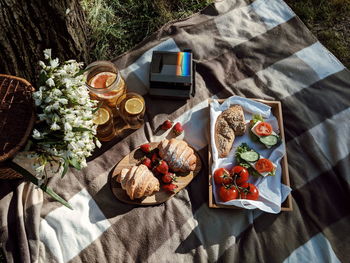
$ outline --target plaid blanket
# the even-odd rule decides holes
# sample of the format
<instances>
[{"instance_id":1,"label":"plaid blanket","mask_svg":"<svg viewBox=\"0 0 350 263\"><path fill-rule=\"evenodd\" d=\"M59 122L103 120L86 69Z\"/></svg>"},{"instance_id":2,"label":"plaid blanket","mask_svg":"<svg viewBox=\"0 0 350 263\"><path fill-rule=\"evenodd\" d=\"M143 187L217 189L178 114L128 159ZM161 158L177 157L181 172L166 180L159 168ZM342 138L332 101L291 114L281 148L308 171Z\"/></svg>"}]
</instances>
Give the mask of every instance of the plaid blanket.
<instances>
[{"instance_id":1,"label":"plaid blanket","mask_svg":"<svg viewBox=\"0 0 350 263\"><path fill-rule=\"evenodd\" d=\"M167 24L131 51L113 60L120 68L130 90L145 95L147 109L145 125L140 129L104 145L94 156L83 171L70 170L64 179L52 178L48 184L74 207L72 211L52 200L30 184L15 180L1 182L0 195L0 206L1 246L8 262L215 262L347 262L349 257L350 229L349 181L350 143L348 136L350 129L350 73L309 31L289 7L281 0L228 0L215 3L200 13L183 20ZM282 101L285 132L294 211L269 214L256 211L208 208L208 164L207 160L208 144L207 124L208 120L208 98L226 98L233 94L245 97ZM199 152L203 161L203 169L188 187L163 204L149 207L139 207L119 202L111 192L109 180L113 167L134 148L147 141L157 141L163 138L153 132L167 118L184 123L186 140ZM147 97L149 64L153 50L176 51L191 48L197 65L196 74L196 96L186 102L157 100Z\"/></svg>"}]
</instances>

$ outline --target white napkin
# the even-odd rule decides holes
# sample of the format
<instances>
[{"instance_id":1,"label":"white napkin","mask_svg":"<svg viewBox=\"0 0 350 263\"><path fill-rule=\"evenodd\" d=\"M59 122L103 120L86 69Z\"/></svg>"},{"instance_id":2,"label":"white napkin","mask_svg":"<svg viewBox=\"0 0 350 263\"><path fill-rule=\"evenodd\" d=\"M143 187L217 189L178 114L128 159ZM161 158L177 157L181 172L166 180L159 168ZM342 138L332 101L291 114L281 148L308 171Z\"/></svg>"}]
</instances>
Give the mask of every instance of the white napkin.
<instances>
[{"instance_id":1,"label":"white napkin","mask_svg":"<svg viewBox=\"0 0 350 263\"><path fill-rule=\"evenodd\" d=\"M285 146L283 142L277 147L273 147L268 149L261 143L252 141L248 132L249 126L244 136L236 136L233 146L228 156L224 158L218 158L218 152L216 148L214 135L215 133L215 123L217 118L221 112L229 108L231 105L236 104L241 105L244 111L245 118L247 123L251 120L253 114L259 114L272 125L274 131L279 134L278 124L277 120L273 115L271 111L271 107L265 104L241 97L237 96L232 96L220 105L217 100L213 100L210 104L210 115L211 121L210 127L211 145L213 161L211 173L214 174L215 169L222 167L229 169L236 165L235 160L235 153L238 146L244 142L263 156L267 158L277 165L276 174L275 176L258 177L250 176L249 182L250 182L256 185L259 191L259 199L256 201L242 199L234 200L225 203L220 201L218 194L218 188L213 179L213 187L216 203L228 205L233 205L248 209L255 209L257 208L263 211L271 213L279 213L281 210L281 205L291 191L291 188L281 183L282 172L281 169L280 161L285 153Z\"/></svg>"}]
</instances>

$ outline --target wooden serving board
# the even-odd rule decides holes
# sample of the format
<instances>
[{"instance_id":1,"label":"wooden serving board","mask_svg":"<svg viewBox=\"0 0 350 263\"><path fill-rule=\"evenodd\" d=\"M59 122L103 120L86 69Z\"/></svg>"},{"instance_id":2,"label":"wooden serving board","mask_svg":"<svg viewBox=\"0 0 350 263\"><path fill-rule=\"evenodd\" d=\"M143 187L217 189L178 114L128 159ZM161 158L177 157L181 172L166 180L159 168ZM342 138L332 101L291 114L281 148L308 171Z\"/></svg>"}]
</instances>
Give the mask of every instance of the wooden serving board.
<instances>
[{"instance_id":1,"label":"wooden serving board","mask_svg":"<svg viewBox=\"0 0 350 263\"><path fill-rule=\"evenodd\" d=\"M281 101L270 101L259 99L251 99L263 103L271 107L271 110L273 114L277 119L279 127L281 140L285 145L285 138L283 122L282 110ZM216 204L213 191L212 181L213 181L212 177L211 172L209 172L209 206L211 208L221 208L238 209L242 209L242 208L230 205ZM282 183L288 186L290 186L289 172L288 169L287 152L283 157L280 162L282 170ZM281 207L281 211L293 211L292 202L292 198L290 193L286 200L282 203ZM209 141L209 152L208 150L209 158L209 171L211 170L212 161L213 163L211 152L211 144ZM225 101L225 99L220 99L222 100L217 100L221 103ZM211 99L209 99L209 104L210 106Z\"/></svg>"},{"instance_id":2,"label":"wooden serving board","mask_svg":"<svg viewBox=\"0 0 350 263\"><path fill-rule=\"evenodd\" d=\"M128 169L135 165L139 165L141 158L145 155L139 147L130 153L121 160L114 169L111 178L111 186L113 194L121 201L125 203L146 206L151 205L155 205L160 204L168 200L173 197L177 193L186 187L200 171L202 166L201 161L199 155L195 152L197 159L197 165L195 171L187 173L177 173L177 182L173 182L178 186L174 193L170 193L162 189L162 185L161 178L158 178L161 186L159 191L154 193L150 196L144 197L140 199L131 200L124 189L121 188L121 184L116 181L116 176L120 174L121 170L125 168ZM154 142L150 144L152 149L157 148L160 142Z\"/></svg>"}]
</instances>

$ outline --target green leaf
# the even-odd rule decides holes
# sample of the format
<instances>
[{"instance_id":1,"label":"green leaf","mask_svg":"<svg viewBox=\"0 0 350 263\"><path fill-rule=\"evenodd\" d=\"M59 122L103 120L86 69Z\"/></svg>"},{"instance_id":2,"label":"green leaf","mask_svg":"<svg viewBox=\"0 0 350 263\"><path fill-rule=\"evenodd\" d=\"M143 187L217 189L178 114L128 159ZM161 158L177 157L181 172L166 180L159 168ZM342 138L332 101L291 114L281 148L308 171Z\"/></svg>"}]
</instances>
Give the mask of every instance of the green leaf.
<instances>
[{"instance_id":1,"label":"green leaf","mask_svg":"<svg viewBox=\"0 0 350 263\"><path fill-rule=\"evenodd\" d=\"M74 78L82 74L88 70L89 69L80 69L74 76Z\"/></svg>"},{"instance_id":2,"label":"green leaf","mask_svg":"<svg viewBox=\"0 0 350 263\"><path fill-rule=\"evenodd\" d=\"M264 121L263 117L259 114L255 114L252 116L252 120L251 127L252 127L258 122L260 122L258 121L264 122Z\"/></svg>"},{"instance_id":3,"label":"green leaf","mask_svg":"<svg viewBox=\"0 0 350 263\"><path fill-rule=\"evenodd\" d=\"M61 176L62 179L66 173L67 173L69 165L69 160L64 158L64 161L63 168L64 166Z\"/></svg>"},{"instance_id":4,"label":"green leaf","mask_svg":"<svg viewBox=\"0 0 350 263\"><path fill-rule=\"evenodd\" d=\"M97 106L92 112L93 114L97 112L101 107L103 105L103 101L100 101Z\"/></svg>"},{"instance_id":5,"label":"green leaf","mask_svg":"<svg viewBox=\"0 0 350 263\"><path fill-rule=\"evenodd\" d=\"M33 145L33 141L32 140L28 140L28 141L24 149L24 151L29 151L32 145Z\"/></svg>"},{"instance_id":6,"label":"green leaf","mask_svg":"<svg viewBox=\"0 0 350 263\"><path fill-rule=\"evenodd\" d=\"M63 205L72 210L74 209L69 205L70 204L57 194L50 188L45 185L41 185L39 186L39 181L36 177L20 166L15 163L10 161L9 163L8 161L8 166L22 175L23 175L23 177L39 187L43 190L43 191L49 195L54 199L59 202Z\"/></svg>"},{"instance_id":7,"label":"green leaf","mask_svg":"<svg viewBox=\"0 0 350 263\"><path fill-rule=\"evenodd\" d=\"M44 86L47 78L47 75L45 71L43 71L45 70L41 71L40 76L39 74L38 86Z\"/></svg>"},{"instance_id":8,"label":"green leaf","mask_svg":"<svg viewBox=\"0 0 350 263\"><path fill-rule=\"evenodd\" d=\"M74 132L84 132L85 131L92 132L90 129L82 127L73 127L72 130Z\"/></svg>"},{"instance_id":9,"label":"green leaf","mask_svg":"<svg viewBox=\"0 0 350 263\"><path fill-rule=\"evenodd\" d=\"M78 159L76 159L72 158L74 159L69 159L69 164L73 166L75 168L79 170L81 170L81 168L80 163L76 160Z\"/></svg>"}]
</instances>

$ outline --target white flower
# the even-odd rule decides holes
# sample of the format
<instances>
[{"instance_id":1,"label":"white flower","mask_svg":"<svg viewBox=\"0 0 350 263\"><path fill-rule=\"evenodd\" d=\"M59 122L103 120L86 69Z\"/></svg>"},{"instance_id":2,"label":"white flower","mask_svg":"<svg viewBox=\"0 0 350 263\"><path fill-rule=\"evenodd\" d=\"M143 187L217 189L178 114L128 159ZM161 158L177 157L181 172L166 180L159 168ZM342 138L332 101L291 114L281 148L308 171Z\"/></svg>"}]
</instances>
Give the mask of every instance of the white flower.
<instances>
[{"instance_id":1,"label":"white flower","mask_svg":"<svg viewBox=\"0 0 350 263\"><path fill-rule=\"evenodd\" d=\"M59 65L59 60L57 57L56 59L50 60L50 63L51 69L54 69L58 67Z\"/></svg>"},{"instance_id":2,"label":"white flower","mask_svg":"<svg viewBox=\"0 0 350 263\"><path fill-rule=\"evenodd\" d=\"M96 146L101 147L101 143L95 138L97 125L92 122L92 109L99 103L90 99L87 87L85 85L85 75L75 76L83 65L73 60L66 61L60 64L58 59L51 59L51 50L47 49L44 53L45 57L48 61L48 65L41 61L39 64L42 69L45 83L34 93L33 97L39 109L38 119L44 124L33 130L32 136L36 139L42 139L40 149L46 153L44 155L37 151L37 160L38 164L35 168L38 179L45 179L45 175L41 174L49 157L56 159L59 169L62 173L64 163L63 158L75 159L82 168L86 166L86 158L91 155ZM49 137L54 133L63 137L59 142L59 144L45 142L45 137ZM86 127L89 131L74 130L73 127Z\"/></svg>"},{"instance_id":3,"label":"white flower","mask_svg":"<svg viewBox=\"0 0 350 263\"><path fill-rule=\"evenodd\" d=\"M45 120L47 118L46 114L39 114L37 115L40 121Z\"/></svg>"},{"instance_id":4,"label":"white flower","mask_svg":"<svg viewBox=\"0 0 350 263\"><path fill-rule=\"evenodd\" d=\"M65 121L64 126L65 131L71 131L72 130L72 126L67 122L66 123Z\"/></svg>"},{"instance_id":5,"label":"white flower","mask_svg":"<svg viewBox=\"0 0 350 263\"><path fill-rule=\"evenodd\" d=\"M62 104L68 104L68 100L64 98L60 98L59 100L58 98L58 102Z\"/></svg>"},{"instance_id":6,"label":"white flower","mask_svg":"<svg viewBox=\"0 0 350 263\"><path fill-rule=\"evenodd\" d=\"M47 88L44 86L40 86L39 89L40 92L45 92Z\"/></svg>"},{"instance_id":7,"label":"white flower","mask_svg":"<svg viewBox=\"0 0 350 263\"><path fill-rule=\"evenodd\" d=\"M62 95L62 92L58 89L56 88L52 90L52 95L58 97Z\"/></svg>"},{"instance_id":8,"label":"white flower","mask_svg":"<svg viewBox=\"0 0 350 263\"><path fill-rule=\"evenodd\" d=\"M56 124L58 123L54 122L51 126L50 129L53 130L60 130L60 126Z\"/></svg>"},{"instance_id":9,"label":"white flower","mask_svg":"<svg viewBox=\"0 0 350 263\"><path fill-rule=\"evenodd\" d=\"M39 64L41 68L45 69L46 66L44 62L43 61L39 61Z\"/></svg>"},{"instance_id":10,"label":"white flower","mask_svg":"<svg viewBox=\"0 0 350 263\"><path fill-rule=\"evenodd\" d=\"M40 90L37 91L33 93L33 98L36 99L40 99L41 101L42 97L42 91Z\"/></svg>"},{"instance_id":11,"label":"white flower","mask_svg":"<svg viewBox=\"0 0 350 263\"><path fill-rule=\"evenodd\" d=\"M34 139L41 139L42 137L42 136L38 130L36 129L33 130L33 135L32 135Z\"/></svg>"},{"instance_id":12,"label":"white flower","mask_svg":"<svg viewBox=\"0 0 350 263\"><path fill-rule=\"evenodd\" d=\"M35 101L35 105L37 106L41 105L42 102L41 99L34 99Z\"/></svg>"},{"instance_id":13,"label":"white flower","mask_svg":"<svg viewBox=\"0 0 350 263\"><path fill-rule=\"evenodd\" d=\"M51 57L51 49L46 49L42 52L44 52L44 55L45 59L50 59Z\"/></svg>"},{"instance_id":14,"label":"white flower","mask_svg":"<svg viewBox=\"0 0 350 263\"><path fill-rule=\"evenodd\" d=\"M87 167L86 159L85 158L81 160L80 164L81 168Z\"/></svg>"},{"instance_id":15,"label":"white flower","mask_svg":"<svg viewBox=\"0 0 350 263\"><path fill-rule=\"evenodd\" d=\"M48 78L50 79L47 79L46 84L50 87L54 87L55 85L55 83L53 79L52 78Z\"/></svg>"},{"instance_id":16,"label":"white flower","mask_svg":"<svg viewBox=\"0 0 350 263\"><path fill-rule=\"evenodd\" d=\"M100 148L102 146L100 141L97 139L95 141L97 147Z\"/></svg>"}]
</instances>

